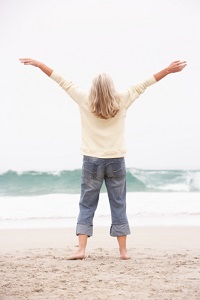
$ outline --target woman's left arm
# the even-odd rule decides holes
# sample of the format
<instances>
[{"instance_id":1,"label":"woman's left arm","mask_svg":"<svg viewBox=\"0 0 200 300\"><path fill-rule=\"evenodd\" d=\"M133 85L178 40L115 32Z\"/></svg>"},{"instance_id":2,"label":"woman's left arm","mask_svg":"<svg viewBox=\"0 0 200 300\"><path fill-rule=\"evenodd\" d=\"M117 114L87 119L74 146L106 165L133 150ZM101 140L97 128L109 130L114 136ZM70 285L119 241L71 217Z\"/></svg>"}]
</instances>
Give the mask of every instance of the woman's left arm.
<instances>
[{"instance_id":1,"label":"woman's left arm","mask_svg":"<svg viewBox=\"0 0 200 300\"><path fill-rule=\"evenodd\" d=\"M43 63L39 61L29 58L22 58L18 59L21 60L19 61L25 65L31 65L37 67L48 76L52 76L51 75L53 71L53 69L52 69Z\"/></svg>"},{"instance_id":2,"label":"woman's left arm","mask_svg":"<svg viewBox=\"0 0 200 300\"><path fill-rule=\"evenodd\" d=\"M20 58L19 61L25 65L31 65L40 68L42 72L43 72L57 83L58 83L61 88L64 89L67 94L77 103L81 105L87 97L87 94L85 93L81 90L74 84L69 80L64 78L52 69L43 63L39 61L29 58Z\"/></svg>"}]
</instances>

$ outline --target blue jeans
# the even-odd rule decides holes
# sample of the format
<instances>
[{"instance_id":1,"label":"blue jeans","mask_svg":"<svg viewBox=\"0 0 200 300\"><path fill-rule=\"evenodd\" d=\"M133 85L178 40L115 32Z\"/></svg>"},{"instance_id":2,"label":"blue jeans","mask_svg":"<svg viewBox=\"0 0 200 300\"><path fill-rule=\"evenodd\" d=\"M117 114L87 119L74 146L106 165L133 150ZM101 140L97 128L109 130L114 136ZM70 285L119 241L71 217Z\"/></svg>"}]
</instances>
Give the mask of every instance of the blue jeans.
<instances>
[{"instance_id":1,"label":"blue jeans","mask_svg":"<svg viewBox=\"0 0 200 300\"><path fill-rule=\"evenodd\" d=\"M93 220L96 209L98 204L100 191L103 182L105 179L105 184L107 189L111 212L112 224L110 230L110 236L122 236L130 234L130 230L127 218L126 211L126 171L124 158L106 158L106 159L87 156L84 156L83 159L82 175L81 188L81 195L79 205L80 210L77 223L76 234L84 234L88 236L92 236L93 232Z\"/></svg>"}]
</instances>

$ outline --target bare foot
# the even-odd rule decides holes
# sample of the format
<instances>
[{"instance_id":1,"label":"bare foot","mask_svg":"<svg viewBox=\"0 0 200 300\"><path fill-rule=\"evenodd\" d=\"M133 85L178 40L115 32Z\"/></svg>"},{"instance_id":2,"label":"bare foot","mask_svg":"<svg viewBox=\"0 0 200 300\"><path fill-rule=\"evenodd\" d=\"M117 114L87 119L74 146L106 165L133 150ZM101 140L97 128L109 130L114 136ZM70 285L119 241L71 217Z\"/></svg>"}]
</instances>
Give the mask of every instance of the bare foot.
<instances>
[{"instance_id":1,"label":"bare foot","mask_svg":"<svg viewBox=\"0 0 200 300\"><path fill-rule=\"evenodd\" d=\"M67 258L67 260L81 260L85 259L85 257L84 253L80 252L76 252L75 254Z\"/></svg>"},{"instance_id":2,"label":"bare foot","mask_svg":"<svg viewBox=\"0 0 200 300\"><path fill-rule=\"evenodd\" d=\"M120 254L120 259L125 260L131 259L131 257L126 254L128 253L123 253L125 254Z\"/></svg>"}]
</instances>

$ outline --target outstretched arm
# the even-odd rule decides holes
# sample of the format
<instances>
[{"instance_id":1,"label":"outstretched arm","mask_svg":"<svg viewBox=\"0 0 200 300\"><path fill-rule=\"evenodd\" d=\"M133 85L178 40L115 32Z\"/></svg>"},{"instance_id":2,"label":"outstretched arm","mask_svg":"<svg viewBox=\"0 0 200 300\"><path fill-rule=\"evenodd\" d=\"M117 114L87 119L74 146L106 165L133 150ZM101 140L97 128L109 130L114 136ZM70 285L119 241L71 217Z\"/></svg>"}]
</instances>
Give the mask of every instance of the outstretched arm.
<instances>
[{"instance_id":1,"label":"outstretched arm","mask_svg":"<svg viewBox=\"0 0 200 300\"><path fill-rule=\"evenodd\" d=\"M146 88L157 82L166 76L171 73L174 73L182 71L186 66L187 64L184 60L183 62L179 61L174 61L166 68L155 74L143 82L139 84L131 86L126 93L120 95L123 100L122 100L125 107L128 108L129 108L132 103L146 90Z\"/></svg>"},{"instance_id":2,"label":"outstretched arm","mask_svg":"<svg viewBox=\"0 0 200 300\"><path fill-rule=\"evenodd\" d=\"M42 72L43 71L47 76L51 76L51 75L53 71L54 70L50 68L41 62L30 58L22 58L18 59L21 60L19 61L25 65L30 65L40 68Z\"/></svg>"},{"instance_id":3,"label":"outstretched arm","mask_svg":"<svg viewBox=\"0 0 200 300\"><path fill-rule=\"evenodd\" d=\"M178 60L179 61L175 61L171 63L168 67L153 75L157 82L158 81L162 79L166 76L171 73L174 73L179 72L183 70L183 68L185 68L187 64L186 61L182 61Z\"/></svg>"},{"instance_id":4,"label":"outstretched arm","mask_svg":"<svg viewBox=\"0 0 200 300\"><path fill-rule=\"evenodd\" d=\"M35 60L31 58L20 58L19 61L25 65L31 65L39 68L48 76L52 79L59 84L59 86L65 90L65 91L76 103L81 104L87 96L88 95L81 90L74 84L71 81L71 80L63 78L63 77L43 63L39 61Z\"/></svg>"}]
</instances>

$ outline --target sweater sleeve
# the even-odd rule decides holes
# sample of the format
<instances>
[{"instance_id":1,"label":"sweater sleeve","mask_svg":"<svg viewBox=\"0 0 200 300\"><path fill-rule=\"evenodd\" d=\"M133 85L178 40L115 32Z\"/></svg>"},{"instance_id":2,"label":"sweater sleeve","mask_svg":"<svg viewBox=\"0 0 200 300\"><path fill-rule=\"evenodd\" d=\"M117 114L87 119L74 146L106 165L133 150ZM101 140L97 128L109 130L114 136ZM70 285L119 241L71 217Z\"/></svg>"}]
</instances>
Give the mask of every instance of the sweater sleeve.
<instances>
[{"instance_id":1,"label":"sweater sleeve","mask_svg":"<svg viewBox=\"0 0 200 300\"><path fill-rule=\"evenodd\" d=\"M50 77L52 79L57 83L76 103L80 105L82 102L83 98L85 98L86 94L81 90L73 83L68 79L64 79L61 75L60 76L57 72L53 71Z\"/></svg>"},{"instance_id":2,"label":"sweater sleeve","mask_svg":"<svg viewBox=\"0 0 200 300\"><path fill-rule=\"evenodd\" d=\"M131 86L126 92L121 95L122 103L126 108L129 108L134 101L146 90L146 88L156 83L157 82L154 76L151 77L147 79L143 82L142 83Z\"/></svg>"}]
</instances>

